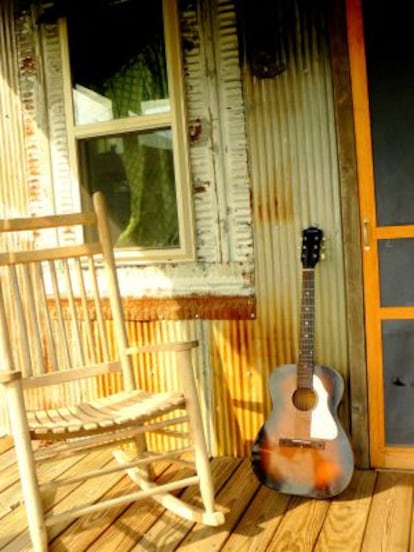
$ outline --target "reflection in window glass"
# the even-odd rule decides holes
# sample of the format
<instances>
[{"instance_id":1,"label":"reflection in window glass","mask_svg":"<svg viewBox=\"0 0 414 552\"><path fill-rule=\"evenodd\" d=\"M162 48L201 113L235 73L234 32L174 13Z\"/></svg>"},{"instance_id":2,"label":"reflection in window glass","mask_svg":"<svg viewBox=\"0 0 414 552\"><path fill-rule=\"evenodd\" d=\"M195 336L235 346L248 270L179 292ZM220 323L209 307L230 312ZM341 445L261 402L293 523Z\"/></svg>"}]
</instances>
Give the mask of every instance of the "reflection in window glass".
<instances>
[{"instance_id":1,"label":"reflection in window glass","mask_svg":"<svg viewBox=\"0 0 414 552\"><path fill-rule=\"evenodd\" d=\"M90 5L86 1L80 9L70 10L67 17L74 106L75 124L93 123L169 110L167 75L161 0L153 0L149 2L101 0Z\"/></svg>"},{"instance_id":2,"label":"reflection in window glass","mask_svg":"<svg viewBox=\"0 0 414 552\"><path fill-rule=\"evenodd\" d=\"M83 169L82 180L84 190L88 195L100 189L106 196L110 219L111 231L115 245L119 247L135 247L166 248L179 246L178 221L171 134L171 129L161 129L155 131L137 132L98 138L83 139L79 142L81 165Z\"/></svg>"}]
</instances>

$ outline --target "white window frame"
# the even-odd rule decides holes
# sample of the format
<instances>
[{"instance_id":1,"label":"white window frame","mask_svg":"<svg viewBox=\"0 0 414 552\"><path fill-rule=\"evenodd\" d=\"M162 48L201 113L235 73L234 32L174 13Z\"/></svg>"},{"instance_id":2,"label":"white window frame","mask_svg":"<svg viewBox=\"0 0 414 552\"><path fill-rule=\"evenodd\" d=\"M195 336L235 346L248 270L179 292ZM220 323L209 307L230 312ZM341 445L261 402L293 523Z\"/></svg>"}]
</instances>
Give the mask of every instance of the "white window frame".
<instances>
[{"instance_id":1,"label":"white window frame","mask_svg":"<svg viewBox=\"0 0 414 552\"><path fill-rule=\"evenodd\" d=\"M195 261L195 248L193 206L189 153L188 126L186 118L183 68L177 0L163 0L164 35L170 107L168 112L117 119L96 123L75 125L69 52L67 25L65 18L59 21L60 42L62 49L64 91L67 128L69 161L71 168L72 195L80 207L80 191L79 164L77 142L82 139L99 137L138 131L146 131L169 127L172 132L177 209L180 243L178 247L159 249L140 247L115 249L116 261L121 264L145 264L157 262Z\"/></svg>"}]
</instances>

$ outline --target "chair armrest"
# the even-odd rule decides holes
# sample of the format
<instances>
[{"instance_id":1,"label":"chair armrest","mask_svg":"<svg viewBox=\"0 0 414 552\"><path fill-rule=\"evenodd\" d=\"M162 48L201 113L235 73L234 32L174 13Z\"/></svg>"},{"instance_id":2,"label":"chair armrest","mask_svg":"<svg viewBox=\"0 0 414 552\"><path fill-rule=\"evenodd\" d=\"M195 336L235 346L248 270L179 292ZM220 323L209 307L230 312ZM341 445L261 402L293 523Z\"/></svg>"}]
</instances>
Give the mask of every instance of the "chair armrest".
<instances>
[{"instance_id":1,"label":"chair armrest","mask_svg":"<svg viewBox=\"0 0 414 552\"><path fill-rule=\"evenodd\" d=\"M199 344L197 340L185 342L174 342L161 344L147 345L139 346L141 345L132 346L127 348L125 352L128 354L146 353L169 352L177 352L189 350L198 347Z\"/></svg>"},{"instance_id":2,"label":"chair armrest","mask_svg":"<svg viewBox=\"0 0 414 552\"><path fill-rule=\"evenodd\" d=\"M13 381L20 380L22 379L22 373L19 371L0 371L0 384L5 384L9 383Z\"/></svg>"}]
</instances>

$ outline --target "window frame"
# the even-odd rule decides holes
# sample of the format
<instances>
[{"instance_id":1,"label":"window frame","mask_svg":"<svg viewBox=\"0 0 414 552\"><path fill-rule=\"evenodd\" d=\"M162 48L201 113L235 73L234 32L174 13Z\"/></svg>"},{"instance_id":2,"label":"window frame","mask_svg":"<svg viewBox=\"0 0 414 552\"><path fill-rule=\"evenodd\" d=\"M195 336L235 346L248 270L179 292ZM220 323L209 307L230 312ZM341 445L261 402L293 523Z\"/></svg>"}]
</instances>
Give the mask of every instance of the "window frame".
<instances>
[{"instance_id":1,"label":"window frame","mask_svg":"<svg viewBox=\"0 0 414 552\"><path fill-rule=\"evenodd\" d=\"M196 256L192 188L191 179L188 128L186 111L183 63L177 0L162 0L165 48L170 108L169 112L115 119L110 121L75 125L69 46L66 18L59 19L59 27L62 61L65 113L67 128L69 162L71 169L71 182L74 204L81 210L81 186L79 174L81 170L77 143L83 139L100 137L167 128L171 128L172 136L175 182L180 245L176 247L162 248L158 249L145 247L115 248L115 256L117 263L135 265L147 264L156 262L167 263L179 261L194 261Z\"/></svg>"}]
</instances>

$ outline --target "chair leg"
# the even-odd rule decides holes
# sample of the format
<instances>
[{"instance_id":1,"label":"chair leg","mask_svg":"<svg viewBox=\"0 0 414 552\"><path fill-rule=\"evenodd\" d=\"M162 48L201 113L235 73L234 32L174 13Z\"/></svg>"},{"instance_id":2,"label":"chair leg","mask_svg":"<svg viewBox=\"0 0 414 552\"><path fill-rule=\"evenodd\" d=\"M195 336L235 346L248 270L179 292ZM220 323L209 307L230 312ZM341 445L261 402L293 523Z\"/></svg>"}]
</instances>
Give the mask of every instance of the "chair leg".
<instances>
[{"instance_id":1,"label":"chair leg","mask_svg":"<svg viewBox=\"0 0 414 552\"><path fill-rule=\"evenodd\" d=\"M13 436L16 455L19 471L29 530L34 552L47 552L48 548L48 541L43 509L34 462L34 456L30 438L29 430L26 418L21 408L23 401L23 396L21 388L17 382L12 382L9 387L7 396L9 408Z\"/></svg>"},{"instance_id":2,"label":"chair leg","mask_svg":"<svg viewBox=\"0 0 414 552\"><path fill-rule=\"evenodd\" d=\"M115 460L121 463L131 462L137 459L143 459L147 450L147 445L145 433L138 434L130 441L125 444L119 446L112 451ZM144 465L135 466L133 469L140 480L151 480L153 476L152 464L142 464Z\"/></svg>"},{"instance_id":3,"label":"chair leg","mask_svg":"<svg viewBox=\"0 0 414 552\"><path fill-rule=\"evenodd\" d=\"M203 427L198 395L196 387L191 359L191 351L185 350L178 353L180 366L182 370L188 416L191 435L194 448L196 469L200 479L200 492L205 510L205 523L211 525L220 525L225 522L223 513L215 510L214 495L214 488L208 454Z\"/></svg>"},{"instance_id":4,"label":"chair leg","mask_svg":"<svg viewBox=\"0 0 414 552\"><path fill-rule=\"evenodd\" d=\"M130 468L125 470L133 482L145 492L151 491L151 498L158 502L165 508L183 518L193 522L213 526L217 526L224 523L224 516L222 512L215 511L207 513L205 510L192 505L164 490L156 483L145 478L140 478L137 468ZM113 452L114 456L120 464L128 463L130 459L123 450L118 449ZM183 488L186 484L182 486L176 488Z\"/></svg>"},{"instance_id":5,"label":"chair leg","mask_svg":"<svg viewBox=\"0 0 414 552\"><path fill-rule=\"evenodd\" d=\"M147 446L145 434L140 434L135 437L136 456L139 458L143 458L147 450ZM153 475L152 464L141 465L138 469L137 467L140 479L148 480L152 479Z\"/></svg>"},{"instance_id":6,"label":"chair leg","mask_svg":"<svg viewBox=\"0 0 414 552\"><path fill-rule=\"evenodd\" d=\"M214 487L211 472L211 468L204 439L204 435L199 434L203 431L201 426L200 426L194 430L192 437L194 448L196 470L200 480L200 493L206 512L210 513L214 512Z\"/></svg>"},{"instance_id":7,"label":"chair leg","mask_svg":"<svg viewBox=\"0 0 414 552\"><path fill-rule=\"evenodd\" d=\"M44 519L43 510L40 500L40 495L35 497L36 491L38 491L37 484L31 486L32 488L28 488L26 493L23 491L29 530L33 548L33 552L48 552L48 539L46 527Z\"/></svg>"}]
</instances>

